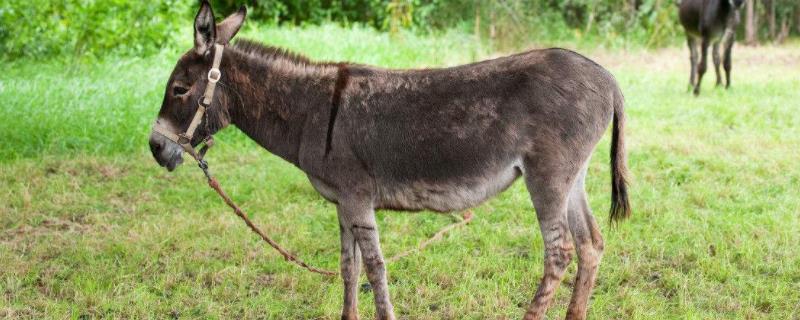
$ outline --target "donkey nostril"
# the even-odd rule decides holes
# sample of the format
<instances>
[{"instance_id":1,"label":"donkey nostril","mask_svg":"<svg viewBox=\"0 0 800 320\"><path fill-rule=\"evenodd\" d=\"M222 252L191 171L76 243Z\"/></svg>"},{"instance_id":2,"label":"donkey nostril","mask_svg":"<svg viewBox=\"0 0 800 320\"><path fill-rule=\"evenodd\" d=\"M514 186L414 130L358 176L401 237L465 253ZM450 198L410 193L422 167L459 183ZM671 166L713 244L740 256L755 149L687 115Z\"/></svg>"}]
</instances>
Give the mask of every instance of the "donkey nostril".
<instances>
[{"instance_id":1,"label":"donkey nostril","mask_svg":"<svg viewBox=\"0 0 800 320\"><path fill-rule=\"evenodd\" d=\"M152 153L154 157L157 157L163 148L163 145L152 139L151 139L149 145L150 143L150 148Z\"/></svg>"}]
</instances>

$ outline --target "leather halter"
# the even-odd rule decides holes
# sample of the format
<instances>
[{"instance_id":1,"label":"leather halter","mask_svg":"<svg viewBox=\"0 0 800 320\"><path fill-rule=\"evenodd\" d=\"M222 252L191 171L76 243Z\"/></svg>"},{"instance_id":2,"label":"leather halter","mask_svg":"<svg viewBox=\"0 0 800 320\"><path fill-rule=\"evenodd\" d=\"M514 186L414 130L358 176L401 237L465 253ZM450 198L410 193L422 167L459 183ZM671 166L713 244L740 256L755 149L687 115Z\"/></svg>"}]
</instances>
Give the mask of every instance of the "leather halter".
<instances>
[{"instance_id":1,"label":"leather halter","mask_svg":"<svg viewBox=\"0 0 800 320\"><path fill-rule=\"evenodd\" d=\"M203 96L198 101L198 107L188 128L184 133L176 134L160 124L156 121L153 126L153 130L168 139L178 144L200 164L201 168L205 166L205 161L203 161L203 157L208 149L213 146L213 137L210 135L203 140L204 146L197 152L191 144L192 139L196 129L202 120L213 100L216 84L220 79L222 74L219 68L221 62L224 46L220 44L214 44L215 49L212 67L207 74L208 82Z\"/></svg>"}]
</instances>

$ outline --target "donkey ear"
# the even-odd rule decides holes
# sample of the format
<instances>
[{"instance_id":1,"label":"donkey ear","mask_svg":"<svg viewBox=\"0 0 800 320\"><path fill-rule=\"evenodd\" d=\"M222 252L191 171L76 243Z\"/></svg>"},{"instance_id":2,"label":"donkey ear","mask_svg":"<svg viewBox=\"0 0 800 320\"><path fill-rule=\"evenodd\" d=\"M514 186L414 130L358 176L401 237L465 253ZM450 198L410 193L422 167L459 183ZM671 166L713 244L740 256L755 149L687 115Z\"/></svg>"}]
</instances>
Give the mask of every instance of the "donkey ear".
<instances>
[{"instance_id":1,"label":"donkey ear","mask_svg":"<svg viewBox=\"0 0 800 320\"><path fill-rule=\"evenodd\" d=\"M194 36L195 50L198 54L203 55L212 47L215 42L216 37L215 18L211 6L207 0L204 0L199 11L196 16L194 24Z\"/></svg>"},{"instance_id":2,"label":"donkey ear","mask_svg":"<svg viewBox=\"0 0 800 320\"><path fill-rule=\"evenodd\" d=\"M239 30L243 23L245 19L247 11L245 6L243 4L236 13L232 14L226 18L216 26L217 39L217 43L224 45L228 43L236 34Z\"/></svg>"}]
</instances>

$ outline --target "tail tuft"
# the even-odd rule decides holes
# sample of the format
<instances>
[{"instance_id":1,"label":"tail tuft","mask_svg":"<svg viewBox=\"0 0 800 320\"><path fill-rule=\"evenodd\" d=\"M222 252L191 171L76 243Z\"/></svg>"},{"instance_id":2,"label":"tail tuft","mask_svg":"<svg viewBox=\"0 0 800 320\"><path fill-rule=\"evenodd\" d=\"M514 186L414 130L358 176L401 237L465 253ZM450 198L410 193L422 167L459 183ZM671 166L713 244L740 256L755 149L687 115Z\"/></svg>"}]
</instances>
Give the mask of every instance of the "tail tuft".
<instances>
[{"instance_id":1,"label":"tail tuft","mask_svg":"<svg viewBox=\"0 0 800 320\"><path fill-rule=\"evenodd\" d=\"M618 99L615 99L615 103L613 116L612 137L610 152L612 192L611 198L610 219L612 223L617 222L629 217L631 214L631 208L629 202L627 188L627 166L626 153L624 141L624 127L625 121L624 108L624 104L621 93Z\"/></svg>"}]
</instances>

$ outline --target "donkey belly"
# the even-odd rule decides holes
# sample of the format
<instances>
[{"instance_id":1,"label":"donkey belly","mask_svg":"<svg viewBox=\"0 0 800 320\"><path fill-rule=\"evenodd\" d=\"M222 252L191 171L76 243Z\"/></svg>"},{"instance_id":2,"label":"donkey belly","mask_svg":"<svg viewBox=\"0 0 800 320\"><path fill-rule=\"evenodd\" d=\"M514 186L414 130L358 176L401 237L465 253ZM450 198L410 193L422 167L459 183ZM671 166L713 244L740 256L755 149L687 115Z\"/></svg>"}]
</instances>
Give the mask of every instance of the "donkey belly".
<instances>
[{"instance_id":1,"label":"donkey belly","mask_svg":"<svg viewBox=\"0 0 800 320\"><path fill-rule=\"evenodd\" d=\"M427 181L423 179L401 183L395 182L383 182L378 185L380 203L377 208L386 209L416 211L424 209L441 212L457 211L473 207L487 200L510 186L522 173L522 165L520 160L516 160L501 166L487 169L482 175L469 177L456 177L443 181Z\"/></svg>"}]
</instances>

